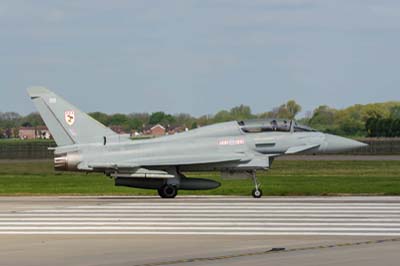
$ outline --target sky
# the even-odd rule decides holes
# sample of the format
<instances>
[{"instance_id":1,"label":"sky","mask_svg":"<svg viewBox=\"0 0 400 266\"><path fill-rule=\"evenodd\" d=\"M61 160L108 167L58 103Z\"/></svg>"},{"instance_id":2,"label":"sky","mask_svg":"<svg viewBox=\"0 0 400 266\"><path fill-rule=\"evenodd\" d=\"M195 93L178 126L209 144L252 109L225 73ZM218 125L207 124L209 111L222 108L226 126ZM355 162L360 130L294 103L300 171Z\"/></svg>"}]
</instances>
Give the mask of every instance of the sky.
<instances>
[{"instance_id":1,"label":"sky","mask_svg":"<svg viewBox=\"0 0 400 266\"><path fill-rule=\"evenodd\" d=\"M265 112L293 98L303 107L303 113L324 104L340 109L352 104L400 100L400 1L376 0L190 0L163 0L123 1L89 0L83 1L67 0L63 1L51 0L34 1L4 0L0 2L0 112L11 111L27 114L35 110L27 96L26 87L38 85L48 87L85 111L100 111L108 113L123 113L164 111L170 113L189 113L196 116L209 114L241 104L249 105L255 113Z\"/></svg>"}]
</instances>

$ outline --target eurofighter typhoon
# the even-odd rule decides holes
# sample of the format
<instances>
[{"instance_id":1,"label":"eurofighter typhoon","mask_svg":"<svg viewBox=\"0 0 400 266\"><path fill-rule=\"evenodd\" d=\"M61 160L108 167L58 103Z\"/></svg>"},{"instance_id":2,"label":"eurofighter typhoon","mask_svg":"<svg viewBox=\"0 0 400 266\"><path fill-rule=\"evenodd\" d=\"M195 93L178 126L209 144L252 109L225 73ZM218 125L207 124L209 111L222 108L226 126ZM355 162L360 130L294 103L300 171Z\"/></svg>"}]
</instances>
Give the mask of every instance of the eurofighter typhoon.
<instances>
[{"instance_id":1,"label":"eurofighter typhoon","mask_svg":"<svg viewBox=\"0 0 400 266\"><path fill-rule=\"evenodd\" d=\"M220 171L223 178L248 178L254 181L253 197L258 198L263 195L255 173L260 170L269 170L275 157L305 152L318 153L335 152L364 147L366 144L342 137L322 133L305 126L299 125L294 120L275 119L261 120L235 121L216 124L173 135L150 139L133 141L127 136L117 134L88 115L69 103L59 96L43 87L34 87L27 90L29 94L45 123L49 129L57 145L54 151L54 170L65 171L100 172L115 179L115 185L148 189L156 189L162 198L174 198L180 190L204 190L217 188L221 184L213 180L197 178L189 178L182 174L197 171Z\"/></svg>"}]
</instances>

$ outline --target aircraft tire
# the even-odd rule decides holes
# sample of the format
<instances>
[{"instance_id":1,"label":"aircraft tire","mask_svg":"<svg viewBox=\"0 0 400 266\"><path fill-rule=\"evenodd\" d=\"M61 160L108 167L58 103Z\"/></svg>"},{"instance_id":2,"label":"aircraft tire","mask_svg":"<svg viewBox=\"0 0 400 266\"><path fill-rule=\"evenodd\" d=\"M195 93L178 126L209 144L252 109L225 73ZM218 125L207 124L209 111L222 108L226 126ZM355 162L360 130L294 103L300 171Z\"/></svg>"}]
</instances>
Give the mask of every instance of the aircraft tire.
<instances>
[{"instance_id":1,"label":"aircraft tire","mask_svg":"<svg viewBox=\"0 0 400 266\"><path fill-rule=\"evenodd\" d=\"M261 198L262 196L262 190L260 189L253 189L252 194L253 197L256 198Z\"/></svg>"},{"instance_id":2,"label":"aircraft tire","mask_svg":"<svg viewBox=\"0 0 400 266\"><path fill-rule=\"evenodd\" d=\"M158 189L158 194L159 194L161 198L175 198L177 194L178 190L175 186L169 185L165 185Z\"/></svg>"}]
</instances>

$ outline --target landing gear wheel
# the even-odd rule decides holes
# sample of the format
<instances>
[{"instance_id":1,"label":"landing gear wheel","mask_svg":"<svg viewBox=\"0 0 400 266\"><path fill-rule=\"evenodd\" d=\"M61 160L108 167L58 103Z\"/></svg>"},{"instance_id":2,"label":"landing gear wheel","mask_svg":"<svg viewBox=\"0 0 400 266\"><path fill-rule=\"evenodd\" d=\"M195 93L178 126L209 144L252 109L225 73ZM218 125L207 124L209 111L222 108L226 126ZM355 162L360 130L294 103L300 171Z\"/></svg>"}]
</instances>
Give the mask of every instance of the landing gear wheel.
<instances>
[{"instance_id":1,"label":"landing gear wheel","mask_svg":"<svg viewBox=\"0 0 400 266\"><path fill-rule=\"evenodd\" d=\"M165 185L158 189L158 194L159 194L161 198L175 198L177 194L178 191L176 187L171 185Z\"/></svg>"},{"instance_id":2,"label":"landing gear wheel","mask_svg":"<svg viewBox=\"0 0 400 266\"><path fill-rule=\"evenodd\" d=\"M255 187L252 192L252 196L255 198L261 198L262 196L262 190L260 188L260 184L257 179L256 175L256 171L252 171L252 176L253 182Z\"/></svg>"},{"instance_id":3,"label":"landing gear wheel","mask_svg":"<svg viewBox=\"0 0 400 266\"><path fill-rule=\"evenodd\" d=\"M260 189L253 189L252 194L253 197L256 198L261 198L262 196L262 190Z\"/></svg>"}]
</instances>

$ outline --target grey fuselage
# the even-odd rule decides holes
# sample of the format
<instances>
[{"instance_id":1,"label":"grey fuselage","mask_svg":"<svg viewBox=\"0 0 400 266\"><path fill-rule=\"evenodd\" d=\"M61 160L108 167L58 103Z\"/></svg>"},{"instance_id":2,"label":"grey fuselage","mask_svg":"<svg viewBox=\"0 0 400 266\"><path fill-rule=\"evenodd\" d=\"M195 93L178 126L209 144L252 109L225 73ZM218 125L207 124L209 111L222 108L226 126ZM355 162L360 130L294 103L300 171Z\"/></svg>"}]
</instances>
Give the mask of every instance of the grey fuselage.
<instances>
[{"instance_id":1,"label":"grey fuselage","mask_svg":"<svg viewBox=\"0 0 400 266\"><path fill-rule=\"evenodd\" d=\"M182 171L207 171L211 170L228 171L242 171L268 169L274 157L290 153L290 148L299 147L299 152L307 152L320 153L346 149L345 144L351 144L347 148L353 148L359 143L351 140L314 131L305 132L275 131L248 133L244 132L238 122L232 121L203 127L183 133L145 140L138 140L134 141L126 140L120 142L88 144L61 147L56 149L56 157L62 155L69 154L69 170L94 171L105 171L102 167L91 167L91 161L100 164L109 165L116 161L120 165L127 163L136 165L150 169L160 169L167 170L172 167L178 167ZM230 160L229 155L238 155L239 160ZM327 138L334 139L337 143L328 143ZM123 172L125 167L120 167L119 171ZM296 149L293 153L297 153Z\"/></svg>"}]
</instances>

